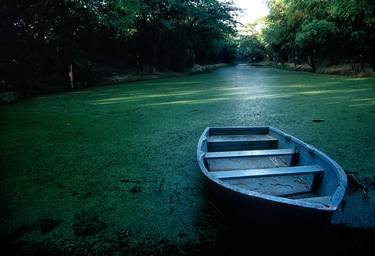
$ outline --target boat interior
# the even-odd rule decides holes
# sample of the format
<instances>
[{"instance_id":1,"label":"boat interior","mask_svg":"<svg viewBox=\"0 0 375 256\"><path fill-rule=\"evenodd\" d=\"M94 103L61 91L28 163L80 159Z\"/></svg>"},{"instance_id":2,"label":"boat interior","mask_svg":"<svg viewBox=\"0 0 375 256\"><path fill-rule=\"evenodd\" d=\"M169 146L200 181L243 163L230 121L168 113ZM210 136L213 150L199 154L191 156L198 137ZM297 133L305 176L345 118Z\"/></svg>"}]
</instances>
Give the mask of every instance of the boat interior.
<instances>
[{"instance_id":1,"label":"boat interior","mask_svg":"<svg viewBox=\"0 0 375 256\"><path fill-rule=\"evenodd\" d=\"M211 128L207 131L206 138L202 146L205 153L203 157L204 164L210 175L226 183L230 186L275 196L315 203L322 204L326 206L330 205L332 195L335 191L339 183L338 178L335 172L326 160L316 154L315 149L306 147L300 144L293 138L268 127L256 127L252 128Z\"/></svg>"}]
</instances>

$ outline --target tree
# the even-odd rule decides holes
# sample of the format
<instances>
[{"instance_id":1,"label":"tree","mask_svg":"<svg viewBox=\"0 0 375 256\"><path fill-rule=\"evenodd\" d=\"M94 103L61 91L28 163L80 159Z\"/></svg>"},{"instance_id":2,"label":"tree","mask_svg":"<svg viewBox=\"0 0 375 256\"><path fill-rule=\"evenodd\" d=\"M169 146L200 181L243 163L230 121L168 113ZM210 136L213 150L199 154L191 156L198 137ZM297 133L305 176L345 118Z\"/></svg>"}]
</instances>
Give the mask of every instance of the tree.
<instances>
[{"instance_id":1,"label":"tree","mask_svg":"<svg viewBox=\"0 0 375 256\"><path fill-rule=\"evenodd\" d=\"M278 61L289 61L297 56L300 59L309 59L315 70L315 62L323 63L324 62L331 63L343 61L347 61L360 58L362 63L365 61L370 61L374 64L375 32L375 2L371 0L335 0L331 1L315 0L267 0L270 9L270 13L264 39L267 51ZM369 56L366 60L364 56Z\"/></svg>"},{"instance_id":2,"label":"tree","mask_svg":"<svg viewBox=\"0 0 375 256\"><path fill-rule=\"evenodd\" d=\"M314 72L316 70L315 59L315 54L320 48L330 44L333 37L338 33L338 29L334 23L326 20L316 20L316 19L309 22L304 23L301 27L300 31L296 35L295 41L297 46L301 49L301 52L305 52L308 55L309 63L312 67Z\"/></svg>"},{"instance_id":3,"label":"tree","mask_svg":"<svg viewBox=\"0 0 375 256\"><path fill-rule=\"evenodd\" d=\"M2 38L0 45L0 79L8 84L13 84L17 90L29 91L53 89L50 84L68 85L68 67L73 63L75 76L81 84L95 79L95 69L99 66L116 66L122 69L135 68L141 71L164 70L183 70L196 63L202 64L231 59L232 47L229 39L233 35L235 23L234 18L236 10L231 0L106 0L65 0L61 1L35 0L22 0L16 1L4 0L0 8L0 31Z\"/></svg>"}]
</instances>

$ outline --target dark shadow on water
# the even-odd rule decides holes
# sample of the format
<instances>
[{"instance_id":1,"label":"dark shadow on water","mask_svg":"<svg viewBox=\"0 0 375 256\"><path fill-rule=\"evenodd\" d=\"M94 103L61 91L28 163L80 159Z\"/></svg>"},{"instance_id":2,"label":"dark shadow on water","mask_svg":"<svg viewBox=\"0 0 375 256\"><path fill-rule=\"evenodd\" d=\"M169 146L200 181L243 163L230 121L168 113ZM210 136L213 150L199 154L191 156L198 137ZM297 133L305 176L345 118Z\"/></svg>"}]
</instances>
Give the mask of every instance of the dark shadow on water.
<instances>
[{"instance_id":1,"label":"dark shadow on water","mask_svg":"<svg viewBox=\"0 0 375 256\"><path fill-rule=\"evenodd\" d=\"M212 220L208 220L212 225L217 227L218 231L212 242L214 245L215 250L208 253L208 255L299 255L374 255L373 246L375 239L375 231L353 228L343 225L333 225L322 220L317 221L314 217L309 217L297 219L298 216L291 219L286 219L275 214L268 212L253 214L247 210L245 214L237 213L244 208L236 209L232 204L226 205L212 203L218 198L209 191L206 199L209 200L211 215Z\"/></svg>"},{"instance_id":2,"label":"dark shadow on water","mask_svg":"<svg viewBox=\"0 0 375 256\"><path fill-rule=\"evenodd\" d=\"M373 244L375 240L375 232L366 230L353 229L340 225L299 225L292 223L282 223L272 224L261 221L246 221L226 214L219 217L218 225L220 230L215 240L217 255L285 255L324 255L328 254L335 255L373 255Z\"/></svg>"},{"instance_id":3,"label":"dark shadow on water","mask_svg":"<svg viewBox=\"0 0 375 256\"><path fill-rule=\"evenodd\" d=\"M199 219L195 220L196 231L202 234L197 241L186 241L179 244L164 238L159 237L153 241L145 241L136 245L132 244L130 236L126 233L120 233L112 239L98 237L90 243L80 243L62 248L58 248L47 242L41 242L29 244L17 242L22 233L30 231L30 227L21 229L7 241L7 245L1 244L2 255L120 255L201 255L205 256L258 255L360 255L374 255L373 246L375 239L375 232L366 230L354 229L341 225L320 224L314 219L304 219L304 222L297 222L296 218L288 221L281 221L279 217L272 212L265 212L261 214L238 214L235 208L224 208L216 204L208 182L204 181L202 185L202 193L204 204L200 210ZM56 221L43 221L31 226L32 230L37 229L38 232L47 223L61 223ZM97 222L93 217L85 222L92 221Z\"/></svg>"}]
</instances>

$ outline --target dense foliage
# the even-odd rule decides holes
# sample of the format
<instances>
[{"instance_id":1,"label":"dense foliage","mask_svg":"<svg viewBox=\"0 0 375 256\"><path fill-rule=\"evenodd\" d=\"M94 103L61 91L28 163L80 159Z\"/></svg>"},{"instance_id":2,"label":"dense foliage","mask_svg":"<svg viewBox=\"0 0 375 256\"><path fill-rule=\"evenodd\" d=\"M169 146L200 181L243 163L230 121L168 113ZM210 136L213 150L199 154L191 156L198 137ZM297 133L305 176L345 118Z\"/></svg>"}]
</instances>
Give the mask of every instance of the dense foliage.
<instances>
[{"instance_id":1,"label":"dense foliage","mask_svg":"<svg viewBox=\"0 0 375 256\"><path fill-rule=\"evenodd\" d=\"M253 23L246 24L240 32L237 38L237 45L238 49L237 54L237 58L242 61L246 61L257 62L264 60L265 56L265 49L263 40L259 33L261 29L264 22L261 18L259 20Z\"/></svg>"},{"instance_id":2,"label":"dense foliage","mask_svg":"<svg viewBox=\"0 0 375 256\"><path fill-rule=\"evenodd\" d=\"M315 69L317 65L328 65L340 63L362 63L372 63L373 68L375 68L375 0L333 0L329 1L323 0L267 0L271 12L267 18L265 29L257 34L256 38L263 43L266 49L263 55L267 55L271 60L279 62L308 62ZM249 43L255 41L251 37Z\"/></svg>"},{"instance_id":3,"label":"dense foliage","mask_svg":"<svg viewBox=\"0 0 375 256\"><path fill-rule=\"evenodd\" d=\"M236 10L231 0L222 1L214 0L64 0L60 1L38 0L3 0L0 9L0 34L0 78L2 86L11 86L18 90L48 90L52 83L65 86L69 85L68 69L73 63L75 80L85 82L95 79L96 67L115 66L125 69L133 68L135 72L152 72L158 70L183 70L196 63L201 64L223 61L231 61L233 56L233 46L229 41L235 26L234 15Z\"/></svg>"},{"instance_id":4,"label":"dense foliage","mask_svg":"<svg viewBox=\"0 0 375 256\"><path fill-rule=\"evenodd\" d=\"M299 0L269 0L271 14L269 15L270 28L266 32L266 37L269 44L270 53L276 58L283 62L287 61L291 62L294 58L303 59L307 59L315 70L316 62L326 62L332 64L342 61L352 61L357 58L364 58L360 61L374 61L370 58L374 56L375 38L375 2L371 0L337 0L331 1L311 0L307 1Z\"/></svg>"},{"instance_id":5,"label":"dense foliage","mask_svg":"<svg viewBox=\"0 0 375 256\"><path fill-rule=\"evenodd\" d=\"M12 89L24 91L48 91L54 87L69 86L68 68L73 67L75 80L82 84L97 80L98 67L110 67L137 73L151 73L157 71L182 71L196 64L206 64L218 62L232 62L237 46L237 56L242 59L260 61L266 58L272 61L281 62L308 63L315 69L317 65L327 65L339 63L360 63L361 68L366 63L371 63L375 69L375 0L267 0L271 12L267 19L247 26L244 34L235 35L235 17L237 10L231 0L64 0L60 1L40 0L3 0L0 6L0 89ZM265 25L259 29L260 22Z\"/></svg>"}]
</instances>

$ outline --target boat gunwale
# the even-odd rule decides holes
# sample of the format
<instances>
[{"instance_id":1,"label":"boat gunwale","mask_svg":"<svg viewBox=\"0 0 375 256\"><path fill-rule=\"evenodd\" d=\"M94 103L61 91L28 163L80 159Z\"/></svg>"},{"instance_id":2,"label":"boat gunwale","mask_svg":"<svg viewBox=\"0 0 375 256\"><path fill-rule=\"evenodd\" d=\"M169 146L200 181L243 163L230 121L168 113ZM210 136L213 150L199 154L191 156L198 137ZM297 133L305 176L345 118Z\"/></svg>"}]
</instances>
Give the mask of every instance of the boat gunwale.
<instances>
[{"instance_id":1,"label":"boat gunwale","mask_svg":"<svg viewBox=\"0 0 375 256\"><path fill-rule=\"evenodd\" d=\"M315 209L321 211L333 212L337 209L343 199L347 185L347 178L345 173L341 166L323 152L313 146L308 144L297 138L273 127L269 126L252 126L250 127L242 126L232 127L207 127L203 132L199 140L197 148L197 157L198 163L203 174L213 182L233 191L249 196L259 198L264 200L296 206L306 208ZM287 139L304 148L309 152L314 154L328 164L336 174L339 182L335 192L331 195L330 205L312 202L308 202L276 196L260 193L261 192L252 191L229 184L211 175L204 164L204 157L205 153L202 149L202 146L205 140L209 137L209 133L211 129L250 129L254 128L267 129Z\"/></svg>"}]
</instances>

